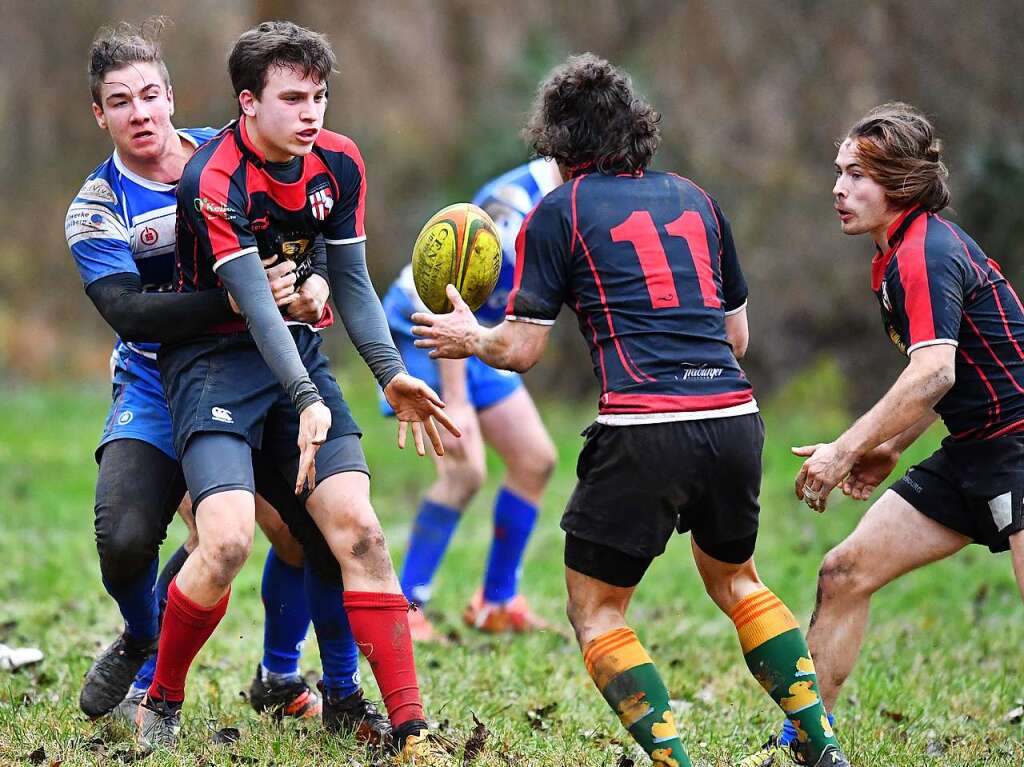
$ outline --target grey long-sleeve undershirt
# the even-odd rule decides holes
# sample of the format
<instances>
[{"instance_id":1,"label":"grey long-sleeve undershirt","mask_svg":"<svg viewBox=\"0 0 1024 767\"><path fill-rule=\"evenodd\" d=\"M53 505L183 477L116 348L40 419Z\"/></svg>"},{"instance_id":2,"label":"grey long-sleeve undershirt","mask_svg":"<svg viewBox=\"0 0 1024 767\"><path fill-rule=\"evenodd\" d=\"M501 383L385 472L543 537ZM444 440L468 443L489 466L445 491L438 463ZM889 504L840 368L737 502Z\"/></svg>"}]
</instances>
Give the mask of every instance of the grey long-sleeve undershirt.
<instances>
[{"instance_id":1,"label":"grey long-sleeve undershirt","mask_svg":"<svg viewBox=\"0 0 1024 767\"><path fill-rule=\"evenodd\" d=\"M367 270L364 242L327 245L327 263L331 293L339 315L355 347L376 378L381 388L385 388L396 374L407 371L392 338L381 302L375 292Z\"/></svg>"},{"instance_id":2,"label":"grey long-sleeve undershirt","mask_svg":"<svg viewBox=\"0 0 1024 767\"><path fill-rule=\"evenodd\" d=\"M232 259L218 267L217 274L238 305L248 325L251 334L263 358L288 394L299 413L311 404L322 400L317 388L311 381L273 297L262 263L256 252Z\"/></svg>"}]
</instances>

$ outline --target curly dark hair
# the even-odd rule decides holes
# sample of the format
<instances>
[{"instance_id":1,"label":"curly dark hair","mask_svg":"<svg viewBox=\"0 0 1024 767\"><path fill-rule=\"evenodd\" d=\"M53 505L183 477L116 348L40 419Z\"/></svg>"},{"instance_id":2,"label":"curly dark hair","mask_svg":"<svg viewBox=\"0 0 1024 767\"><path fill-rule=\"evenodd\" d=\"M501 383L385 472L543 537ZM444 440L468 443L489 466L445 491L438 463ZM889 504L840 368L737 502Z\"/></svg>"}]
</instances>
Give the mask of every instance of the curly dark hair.
<instances>
[{"instance_id":1,"label":"curly dark hair","mask_svg":"<svg viewBox=\"0 0 1024 767\"><path fill-rule=\"evenodd\" d=\"M94 103L101 106L101 88L106 74L134 63L153 63L158 69L166 86L170 86L170 77L162 55L159 40L164 30L172 24L166 16L152 16L137 27L125 21L111 27L103 27L98 30L90 47L88 71L90 89Z\"/></svg>"},{"instance_id":2,"label":"curly dark hair","mask_svg":"<svg viewBox=\"0 0 1024 767\"><path fill-rule=\"evenodd\" d=\"M662 116L634 92L632 82L628 74L591 52L571 56L548 75L538 88L531 115L522 134L537 155L551 158L572 170L591 166L603 173L638 173L648 166L660 143L659 123Z\"/></svg>"}]
</instances>

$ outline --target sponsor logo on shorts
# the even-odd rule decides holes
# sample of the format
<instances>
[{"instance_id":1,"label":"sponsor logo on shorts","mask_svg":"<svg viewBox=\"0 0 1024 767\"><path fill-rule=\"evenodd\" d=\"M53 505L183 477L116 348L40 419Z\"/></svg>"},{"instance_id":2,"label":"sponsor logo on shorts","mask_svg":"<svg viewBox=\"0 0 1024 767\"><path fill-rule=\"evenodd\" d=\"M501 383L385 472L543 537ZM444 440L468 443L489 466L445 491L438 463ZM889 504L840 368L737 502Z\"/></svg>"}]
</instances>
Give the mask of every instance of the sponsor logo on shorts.
<instances>
[{"instance_id":1,"label":"sponsor logo on shorts","mask_svg":"<svg viewBox=\"0 0 1024 767\"><path fill-rule=\"evenodd\" d=\"M122 426L126 425L132 422L134 416L132 411L128 410L120 413L117 419L117 423Z\"/></svg>"},{"instance_id":2,"label":"sponsor logo on shorts","mask_svg":"<svg viewBox=\"0 0 1024 767\"><path fill-rule=\"evenodd\" d=\"M903 478L903 483L913 489L916 493L921 494L923 490L922 486L913 479L909 471Z\"/></svg>"},{"instance_id":3,"label":"sponsor logo on shorts","mask_svg":"<svg viewBox=\"0 0 1024 767\"><path fill-rule=\"evenodd\" d=\"M219 407L213 407L211 410L212 419L220 422L232 424L234 423L232 415L229 410Z\"/></svg>"},{"instance_id":4,"label":"sponsor logo on shorts","mask_svg":"<svg viewBox=\"0 0 1024 767\"><path fill-rule=\"evenodd\" d=\"M94 179L89 181L82 187L77 196L78 198L97 202L116 203L117 199L116 196L108 182L102 179Z\"/></svg>"},{"instance_id":5,"label":"sponsor logo on shorts","mask_svg":"<svg viewBox=\"0 0 1024 767\"><path fill-rule=\"evenodd\" d=\"M704 363L697 365L690 363L682 363L684 380L712 380L722 375L724 369L720 367L711 367Z\"/></svg>"}]
</instances>

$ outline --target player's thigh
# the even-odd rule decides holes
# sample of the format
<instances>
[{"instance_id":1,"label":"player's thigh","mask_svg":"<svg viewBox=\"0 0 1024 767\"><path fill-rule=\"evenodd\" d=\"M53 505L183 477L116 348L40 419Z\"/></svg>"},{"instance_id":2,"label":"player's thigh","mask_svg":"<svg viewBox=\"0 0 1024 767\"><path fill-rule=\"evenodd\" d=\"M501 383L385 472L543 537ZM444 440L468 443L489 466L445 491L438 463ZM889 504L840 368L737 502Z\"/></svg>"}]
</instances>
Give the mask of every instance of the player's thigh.
<instances>
[{"instance_id":1,"label":"player's thigh","mask_svg":"<svg viewBox=\"0 0 1024 767\"><path fill-rule=\"evenodd\" d=\"M293 490L294 485L287 477L294 468L294 463L284 467L276 465L261 451L253 451L253 464L257 494L264 502L278 517L280 521L272 521L272 531L261 521L261 526L279 552L283 549L287 563L297 566L307 561L320 578L329 582L340 582L340 572L337 562L321 532L306 509L304 497L297 496ZM257 515L261 511L257 505Z\"/></svg>"},{"instance_id":2,"label":"player's thigh","mask_svg":"<svg viewBox=\"0 0 1024 767\"><path fill-rule=\"evenodd\" d=\"M820 573L823 580L840 580L851 583L864 590L874 591L902 575L927 564L943 559L957 552L971 542L970 538L935 521L922 513L894 491L888 489L868 510L851 534L827 554Z\"/></svg>"},{"instance_id":3,"label":"player's thigh","mask_svg":"<svg viewBox=\"0 0 1024 767\"><path fill-rule=\"evenodd\" d=\"M688 461L697 471L682 489L687 501L680 507L678 529L681 533L689 529L696 549L708 556L706 574L725 573L751 559L754 552L760 519L759 496L762 476L763 422L758 413L678 423L679 440L688 456ZM718 590L718 582L705 579L713 598ZM711 561L721 562L721 567L715 568Z\"/></svg>"},{"instance_id":4,"label":"player's thigh","mask_svg":"<svg viewBox=\"0 0 1024 767\"><path fill-rule=\"evenodd\" d=\"M649 560L662 554L676 527L678 499L675 487L665 480L673 472L689 472L684 453L680 453L673 433L665 433L664 424L636 426L612 426L594 423L584 433L586 439L577 461L577 482L561 520L562 529L576 538L606 546L630 557Z\"/></svg>"},{"instance_id":5,"label":"player's thigh","mask_svg":"<svg viewBox=\"0 0 1024 767\"><path fill-rule=\"evenodd\" d=\"M522 385L506 397L493 405L477 412L484 440L498 452L505 464L511 468L521 465L525 469L546 477L550 473L556 459L556 450L553 442L528 391Z\"/></svg>"},{"instance_id":6,"label":"player's thigh","mask_svg":"<svg viewBox=\"0 0 1024 767\"><path fill-rule=\"evenodd\" d=\"M318 479L317 486L306 501L306 507L336 556L363 555L367 547L376 546L384 542L382 529L370 502L369 489L369 476L364 471L351 471L336 472L322 480Z\"/></svg>"},{"instance_id":7,"label":"player's thigh","mask_svg":"<svg viewBox=\"0 0 1024 767\"><path fill-rule=\"evenodd\" d=\"M108 546L127 552L135 549L155 557L173 515L185 492L184 479L178 462L147 442L137 439L118 439L104 444L99 452L99 465L95 502L95 525L97 540L102 555Z\"/></svg>"},{"instance_id":8,"label":"player's thigh","mask_svg":"<svg viewBox=\"0 0 1024 767\"><path fill-rule=\"evenodd\" d=\"M251 544L255 523L255 485L253 473L251 449L245 439L238 435L225 432L200 432L191 436L182 456L182 468L193 503L200 548L208 552L221 548L226 557L237 558L243 549L246 557Z\"/></svg>"}]
</instances>

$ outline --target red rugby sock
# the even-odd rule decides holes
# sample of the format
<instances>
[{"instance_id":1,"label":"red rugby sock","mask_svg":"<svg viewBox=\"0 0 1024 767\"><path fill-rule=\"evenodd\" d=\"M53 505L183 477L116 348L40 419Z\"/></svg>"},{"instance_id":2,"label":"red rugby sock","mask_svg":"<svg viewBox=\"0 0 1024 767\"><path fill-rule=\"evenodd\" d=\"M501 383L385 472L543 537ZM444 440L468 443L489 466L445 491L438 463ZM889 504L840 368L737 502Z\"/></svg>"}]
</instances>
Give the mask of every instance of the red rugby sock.
<instances>
[{"instance_id":1,"label":"red rugby sock","mask_svg":"<svg viewBox=\"0 0 1024 767\"><path fill-rule=\"evenodd\" d=\"M407 721L424 718L416 674L412 643L408 625L409 603L402 594L354 591L344 591L344 604L355 640L371 667L393 726L397 728Z\"/></svg>"},{"instance_id":2,"label":"red rugby sock","mask_svg":"<svg viewBox=\"0 0 1024 767\"><path fill-rule=\"evenodd\" d=\"M156 667L152 683L148 691L149 696L175 702L183 701L186 677L193 660L225 614L230 595L230 588L221 600L211 607L202 607L181 593L174 579L169 586L166 606L160 635Z\"/></svg>"}]
</instances>

